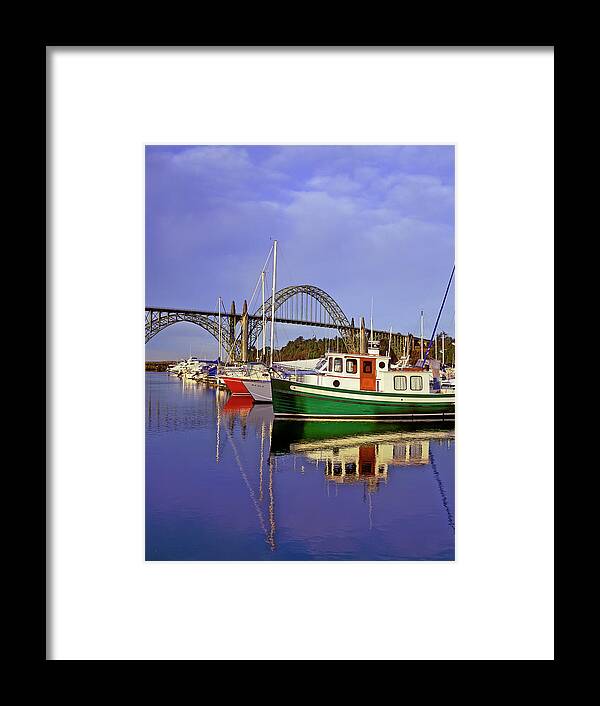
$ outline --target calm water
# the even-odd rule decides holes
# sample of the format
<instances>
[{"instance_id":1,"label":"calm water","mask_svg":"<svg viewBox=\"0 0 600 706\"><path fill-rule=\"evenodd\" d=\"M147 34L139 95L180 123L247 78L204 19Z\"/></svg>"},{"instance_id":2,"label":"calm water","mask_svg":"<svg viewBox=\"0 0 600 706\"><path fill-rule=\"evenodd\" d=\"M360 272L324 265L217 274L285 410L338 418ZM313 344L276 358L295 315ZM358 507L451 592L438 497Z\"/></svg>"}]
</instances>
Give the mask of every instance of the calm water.
<instances>
[{"instance_id":1,"label":"calm water","mask_svg":"<svg viewBox=\"0 0 600 706\"><path fill-rule=\"evenodd\" d=\"M146 560L454 560L454 427L351 422L302 422L274 420L271 405L252 405L241 398L231 398L228 393L162 373L146 373Z\"/></svg>"}]
</instances>

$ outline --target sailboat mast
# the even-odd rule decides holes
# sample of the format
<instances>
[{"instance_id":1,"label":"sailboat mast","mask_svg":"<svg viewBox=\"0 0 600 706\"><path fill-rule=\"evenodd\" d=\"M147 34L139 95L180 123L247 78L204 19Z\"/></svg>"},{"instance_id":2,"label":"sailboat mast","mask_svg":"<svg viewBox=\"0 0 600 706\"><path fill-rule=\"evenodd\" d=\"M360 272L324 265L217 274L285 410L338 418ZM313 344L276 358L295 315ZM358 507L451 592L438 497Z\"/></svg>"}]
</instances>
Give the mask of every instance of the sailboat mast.
<instances>
[{"instance_id":1,"label":"sailboat mast","mask_svg":"<svg viewBox=\"0 0 600 706\"><path fill-rule=\"evenodd\" d=\"M446 365L445 364L445 334L443 331L442 336L442 366Z\"/></svg>"},{"instance_id":2,"label":"sailboat mast","mask_svg":"<svg viewBox=\"0 0 600 706\"><path fill-rule=\"evenodd\" d=\"M219 348L218 353L218 362L221 363L222 347L222 340L221 317L221 296L218 299L218 344Z\"/></svg>"},{"instance_id":3,"label":"sailboat mast","mask_svg":"<svg viewBox=\"0 0 600 706\"><path fill-rule=\"evenodd\" d=\"M270 368L273 364L274 340L275 316L275 302L276 280L277 243L277 240L274 241L273 258L273 266L272 287L271 310L271 321L270 344Z\"/></svg>"},{"instance_id":4,"label":"sailboat mast","mask_svg":"<svg viewBox=\"0 0 600 706\"><path fill-rule=\"evenodd\" d=\"M372 296L371 303L371 307L370 326L370 340L373 341L373 298Z\"/></svg>"},{"instance_id":5,"label":"sailboat mast","mask_svg":"<svg viewBox=\"0 0 600 706\"><path fill-rule=\"evenodd\" d=\"M266 359L266 323L265 300L265 274L264 269L261 274L262 294L262 347L263 363Z\"/></svg>"},{"instance_id":6,"label":"sailboat mast","mask_svg":"<svg viewBox=\"0 0 600 706\"><path fill-rule=\"evenodd\" d=\"M423 310L421 310L420 325L420 356L422 362L423 360L424 355L423 344Z\"/></svg>"}]
</instances>

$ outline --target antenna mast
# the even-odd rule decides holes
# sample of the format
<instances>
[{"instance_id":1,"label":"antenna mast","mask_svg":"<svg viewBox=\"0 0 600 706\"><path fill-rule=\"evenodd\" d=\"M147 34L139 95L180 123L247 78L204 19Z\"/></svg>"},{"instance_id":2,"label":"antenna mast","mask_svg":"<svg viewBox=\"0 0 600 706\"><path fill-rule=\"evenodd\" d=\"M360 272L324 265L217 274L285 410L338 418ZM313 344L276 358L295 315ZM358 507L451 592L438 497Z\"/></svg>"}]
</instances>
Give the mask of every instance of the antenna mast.
<instances>
[{"instance_id":1,"label":"antenna mast","mask_svg":"<svg viewBox=\"0 0 600 706\"><path fill-rule=\"evenodd\" d=\"M221 317L221 296L218 299L218 344L219 348L218 353L218 362L221 363L222 347L222 340Z\"/></svg>"},{"instance_id":2,"label":"antenna mast","mask_svg":"<svg viewBox=\"0 0 600 706\"><path fill-rule=\"evenodd\" d=\"M273 365L274 337L275 313L275 301L276 279L277 244L277 240L275 239L273 249L273 265L272 288L271 317L270 349L270 367L274 366Z\"/></svg>"},{"instance_id":3,"label":"antenna mast","mask_svg":"<svg viewBox=\"0 0 600 706\"><path fill-rule=\"evenodd\" d=\"M262 293L262 347L263 363L266 359L266 323L265 300L265 274L264 269L261 273Z\"/></svg>"}]
</instances>

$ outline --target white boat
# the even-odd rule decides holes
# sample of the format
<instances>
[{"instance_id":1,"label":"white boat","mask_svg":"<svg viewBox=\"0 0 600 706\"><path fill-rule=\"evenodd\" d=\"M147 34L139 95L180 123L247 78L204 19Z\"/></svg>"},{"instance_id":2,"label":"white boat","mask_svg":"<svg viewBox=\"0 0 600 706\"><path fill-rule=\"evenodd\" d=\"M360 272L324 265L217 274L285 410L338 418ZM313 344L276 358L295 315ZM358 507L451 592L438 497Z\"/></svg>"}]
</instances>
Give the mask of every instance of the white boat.
<instances>
[{"instance_id":1,"label":"white boat","mask_svg":"<svg viewBox=\"0 0 600 706\"><path fill-rule=\"evenodd\" d=\"M300 360L289 363L283 362L274 365L273 371L269 372L266 368L261 374L253 377L243 377L241 379L245 387L256 403L272 403L271 377L296 381L301 380L308 375L317 375L320 371L324 371L327 364L327 358L323 358L304 361ZM302 367L303 363L306 367Z\"/></svg>"},{"instance_id":2,"label":"white boat","mask_svg":"<svg viewBox=\"0 0 600 706\"><path fill-rule=\"evenodd\" d=\"M243 381L244 386L254 401L260 403L269 403L272 401L271 384L271 379L270 376L265 379L260 379L244 378Z\"/></svg>"},{"instance_id":3,"label":"white boat","mask_svg":"<svg viewBox=\"0 0 600 706\"><path fill-rule=\"evenodd\" d=\"M183 370L183 364L184 366L185 361L179 361L179 362L175 364L168 367L167 371L172 374L179 375Z\"/></svg>"},{"instance_id":4,"label":"white boat","mask_svg":"<svg viewBox=\"0 0 600 706\"><path fill-rule=\"evenodd\" d=\"M200 370L202 363L198 358L194 356L190 356L185 362L182 368L182 372L185 377L192 377L192 375Z\"/></svg>"},{"instance_id":5,"label":"white boat","mask_svg":"<svg viewBox=\"0 0 600 706\"><path fill-rule=\"evenodd\" d=\"M265 382L270 396L270 375L269 370L263 363L248 363L233 369L229 368L219 377L224 383L233 395L253 396L248 387L248 382L258 383L254 387L258 396L254 401L270 401L263 398L265 392L261 392L261 383Z\"/></svg>"}]
</instances>

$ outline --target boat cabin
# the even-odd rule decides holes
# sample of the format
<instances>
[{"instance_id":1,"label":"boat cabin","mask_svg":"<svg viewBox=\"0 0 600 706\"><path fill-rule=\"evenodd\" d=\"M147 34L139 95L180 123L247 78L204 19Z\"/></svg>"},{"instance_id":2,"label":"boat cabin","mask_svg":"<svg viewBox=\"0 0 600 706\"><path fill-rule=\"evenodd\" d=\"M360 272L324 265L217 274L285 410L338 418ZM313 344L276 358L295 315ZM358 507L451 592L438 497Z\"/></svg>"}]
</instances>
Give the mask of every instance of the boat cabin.
<instances>
[{"instance_id":1,"label":"boat cabin","mask_svg":"<svg viewBox=\"0 0 600 706\"><path fill-rule=\"evenodd\" d=\"M319 370L319 385L328 386L350 390L385 392L430 393L431 372L418 367L394 369L390 367L390 357L381 354L371 346L368 354L327 352L325 362Z\"/></svg>"}]
</instances>

